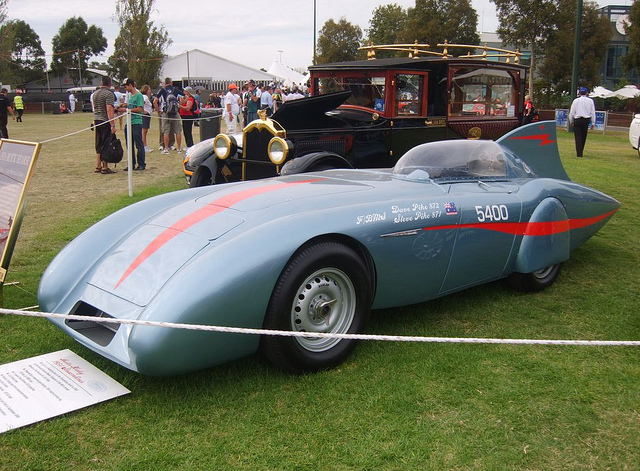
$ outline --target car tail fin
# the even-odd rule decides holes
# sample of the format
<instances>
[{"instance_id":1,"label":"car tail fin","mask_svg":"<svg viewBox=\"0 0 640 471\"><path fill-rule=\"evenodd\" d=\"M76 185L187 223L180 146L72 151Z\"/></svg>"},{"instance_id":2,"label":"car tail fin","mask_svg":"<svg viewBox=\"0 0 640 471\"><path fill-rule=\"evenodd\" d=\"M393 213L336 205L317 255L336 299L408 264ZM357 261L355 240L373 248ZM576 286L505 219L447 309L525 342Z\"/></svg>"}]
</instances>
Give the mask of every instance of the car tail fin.
<instances>
[{"instance_id":1,"label":"car tail fin","mask_svg":"<svg viewBox=\"0 0 640 471\"><path fill-rule=\"evenodd\" d=\"M539 177L543 177L570 180L562 164L558 151L556 127L555 121L541 121L522 126L499 138L496 142L512 152L529 166Z\"/></svg>"}]
</instances>

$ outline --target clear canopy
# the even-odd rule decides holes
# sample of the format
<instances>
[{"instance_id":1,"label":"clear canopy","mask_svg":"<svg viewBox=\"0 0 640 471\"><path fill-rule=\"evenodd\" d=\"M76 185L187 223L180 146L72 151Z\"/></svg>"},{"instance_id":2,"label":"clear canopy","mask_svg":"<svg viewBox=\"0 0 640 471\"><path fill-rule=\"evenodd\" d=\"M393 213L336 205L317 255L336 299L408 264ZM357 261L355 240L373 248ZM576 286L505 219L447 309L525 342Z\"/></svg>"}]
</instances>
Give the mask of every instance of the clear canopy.
<instances>
[{"instance_id":1,"label":"clear canopy","mask_svg":"<svg viewBox=\"0 0 640 471\"><path fill-rule=\"evenodd\" d=\"M408 151L396 164L393 170L393 175L403 179L416 180L469 180L488 179L501 180L513 178L530 178L534 176L526 164L513 155L504 151L502 147L493 141L483 140L452 140L422 144Z\"/></svg>"}]
</instances>

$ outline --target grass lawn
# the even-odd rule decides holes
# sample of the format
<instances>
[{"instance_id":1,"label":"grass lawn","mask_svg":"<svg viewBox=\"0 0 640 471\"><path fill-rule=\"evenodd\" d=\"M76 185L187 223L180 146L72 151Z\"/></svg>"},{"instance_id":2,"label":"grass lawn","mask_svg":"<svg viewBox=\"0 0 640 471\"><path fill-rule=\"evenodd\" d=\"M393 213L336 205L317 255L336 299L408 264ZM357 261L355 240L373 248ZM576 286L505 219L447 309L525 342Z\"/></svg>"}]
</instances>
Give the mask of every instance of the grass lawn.
<instances>
[{"instance_id":1,"label":"grass lawn","mask_svg":"<svg viewBox=\"0 0 640 471\"><path fill-rule=\"evenodd\" d=\"M131 390L132 395L0 435L0 470L385 470L447 469L530 470L640 470L640 349L633 347L577 347L362 343L348 362L333 370L301 377L286 376L256 356L194 374L171 378L145 377L127 370L83 348L45 320L4 316L0 318L0 364L70 348ZM434 336L568 339L640 340L640 159L622 133L589 133L584 159L575 158L573 135L559 130L559 146L567 172L577 182L592 186L622 201L622 208L600 233L572 254L553 288L531 295L515 293L498 281L418 306L375 311L367 333ZM126 174L94 175L93 133L89 131L44 144L28 194L29 205L6 282L20 281L20 285L4 287L4 307L16 309L37 304L36 293L40 276L56 253L83 229L117 209L142 198L185 187L179 154L160 155L157 149L158 131L154 120L149 141L156 150L148 156L147 172L134 174L134 198L128 198ZM25 115L23 123L9 122L9 133L15 139L42 141L87 127L92 116L78 113L71 115Z\"/></svg>"}]
</instances>

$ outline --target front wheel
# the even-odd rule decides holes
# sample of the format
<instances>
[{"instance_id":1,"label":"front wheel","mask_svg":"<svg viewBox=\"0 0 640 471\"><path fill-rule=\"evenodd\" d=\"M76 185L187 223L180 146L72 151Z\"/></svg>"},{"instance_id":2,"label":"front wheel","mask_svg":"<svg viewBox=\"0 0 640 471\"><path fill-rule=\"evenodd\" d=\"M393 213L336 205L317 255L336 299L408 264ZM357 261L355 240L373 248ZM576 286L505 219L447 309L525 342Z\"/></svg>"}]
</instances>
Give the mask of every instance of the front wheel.
<instances>
[{"instance_id":1,"label":"front wheel","mask_svg":"<svg viewBox=\"0 0 640 471\"><path fill-rule=\"evenodd\" d=\"M212 177L211 172L208 167L204 166L198 166L194 171L189 183L189 187L193 188L211 185L212 183Z\"/></svg>"},{"instance_id":2,"label":"front wheel","mask_svg":"<svg viewBox=\"0 0 640 471\"><path fill-rule=\"evenodd\" d=\"M540 291L552 285L557 278L562 264L555 264L543 269L530 273L513 273L508 278L508 282L513 289L523 292L535 292Z\"/></svg>"},{"instance_id":3,"label":"front wheel","mask_svg":"<svg viewBox=\"0 0 640 471\"><path fill-rule=\"evenodd\" d=\"M293 257L280 276L272 294L263 325L264 329L300 332L341 333L353 333L362 332L368 320L372 299L372 288L368 267L356 252L343 244L327 241L305 248ZM261 350L268 360L285 371L296 374L316 371L333 367L343 362L355 348L357 341L337 338L291 337L265 335L261 339Z\"/></svg>"}]
</instances>

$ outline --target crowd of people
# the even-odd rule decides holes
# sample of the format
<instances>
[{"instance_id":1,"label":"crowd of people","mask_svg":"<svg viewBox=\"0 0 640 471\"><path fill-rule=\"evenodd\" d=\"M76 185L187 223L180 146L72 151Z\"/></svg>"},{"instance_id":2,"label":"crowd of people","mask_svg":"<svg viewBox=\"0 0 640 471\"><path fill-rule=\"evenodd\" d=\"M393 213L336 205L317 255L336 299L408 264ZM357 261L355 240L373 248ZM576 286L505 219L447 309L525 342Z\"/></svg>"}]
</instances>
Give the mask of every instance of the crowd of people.
<instances>
[{"instance_id":1,"label":"crowd of people","mask_svg":"<svg viewBox=\"0 0 640 471\"><path fill-rule=\"evenodd\" d=\"M123 120L128 109L132 112L131 129L133 157L133 170L142 171L146 169L146 155L153 151L153 144L148 141L153 114L157 113L159 126L159 152L165 156L172 151L182 152L194 145L193 128L198 126L202 108L221 108L227 134L235 133L240 127L258 118L258 110L265 110L268 117L274 113L286 102L308 96L308 87L302 84L285 87L275 83L258 84L253 80L246 81L239 90L237 84L231 84L225 92L214 91L202 105L198 90L189 86L182 88L175 86L168 76L155 94L147 83L139 87L132 78L125 80L123 93L119 84L112 84L110 77L102 77L102 84L89 97L94 116L92 128L95 132L96 165L93 172L101 174L116 173L115 169L109 167L107 162L101 159L101 153L117 130L127 131ZM22 122L22 116L26 107L19 90L12 101L4 87L0 92L0 137L9 138L7 124L9 115L17 122ZM68 96L69 108L64 102L60 104L61 112L74 113L78 99L72 91Z\"/></svg>"},{"instance_id":2,"label":"crowd of people","mask_svg":"<svg viewBox=\"0 0 640 471\"><path fill-rule=\"evenodd\" d=\"M146 169L146 155L153 151L153 144L149 142L149 131L154 113L157 113L159 132L159 152L167 156L171 151L182 152L194 145L193 128L198 126L202 108L221 108L227 134L235 133L242 126L258 117L258 110L265 110L268 117L287 101L295 100L307 96L308 90L306 85L283 87L278 84L257 84L252 80L247 81L239 91L237 84L230 84L225 94L218 91L212 92L205 104L201 103L198 90L188 86L183 88L175 86L171 78L167 77L160 85L156 94L148 84L143 85L138 89L134 79L126 79L124 86L125 92L121 92L119 84L112 85L109 77L103 77L103 84L91 95L90 100L94 112L95 146L97 157L95 173L107 174L116 173L100 157L101 151L118 129L126 132L126 126L122 123L127 110L131 111L133 170L142 171ZM71 107L75 108L76 97L70 93L69 100Z\"/></svg>"}]
</instances>

